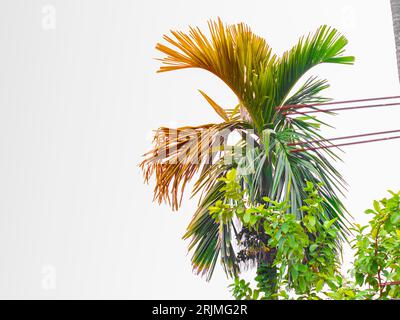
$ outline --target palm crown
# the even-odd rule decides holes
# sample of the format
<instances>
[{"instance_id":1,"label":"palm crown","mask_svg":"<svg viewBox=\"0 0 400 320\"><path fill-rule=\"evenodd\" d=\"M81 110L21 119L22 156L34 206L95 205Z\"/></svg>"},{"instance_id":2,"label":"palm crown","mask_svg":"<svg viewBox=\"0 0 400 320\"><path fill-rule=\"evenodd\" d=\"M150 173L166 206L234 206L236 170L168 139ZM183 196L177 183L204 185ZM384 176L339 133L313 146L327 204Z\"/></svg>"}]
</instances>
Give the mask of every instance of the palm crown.
<instances>
[{"instance_id":1,"label":"palm crown","mask_svg":"<svg viewBox=\"0 0 400 320\"><path fill-rule=\"evenodd\" d=\"M330 162L338 157L330 150L312 150L301 152L291 152L297 147L289 144L299 140L308 141L322 139L319 132L322 122L311 116L289 117L277 106L327 102L319 93L328 86L327 81L311 77L299 86L298 82L309 69L321 63L352 64L355 58L342 55L348 40L334 29L322 25L312 34L301 38L296 45L280 57L274 54L264 39L254 34L246 24L225 25L219 20L209 22L210 38L197 28L190 28L189 32L172 31L170 36L163 36L169 45L157 44L157 49L165 54L159 72L190 68L199 68L209 71L225 82L238 98L238 105L231 109L223 108L201 90L200 92L223 121L219 123L177 128L160 128L156 131L153 150L147 153L141 165L147 182L153 174L156 178L155 197L159 202L166 201L175 211L179 208L185 186L196 176L192 195L200 194L199 204L185 235L185 239L191 239L189 249L193 251L192 263L197 272L210 278L219 256L228 275L236 275L240 269L233 240L238 228L232 218L227 221L217 221L210 216L209 209L224 196L224 184L219 178L225 176L230 169L240 167L237 178L246 195L246 201L255 205L261 202L263 195L278 201L286 200L297 217L302 217L301 206L306 182L322 183L323 208L326 216L331 219L337 217L336 225L344 238L346 234L344 207L337 194L344 188L345 182ZM239 133L234 149L227 146L227 137L233 132ZM300 89L294 90L295 84Z\"/></svg>"}]
</instances>

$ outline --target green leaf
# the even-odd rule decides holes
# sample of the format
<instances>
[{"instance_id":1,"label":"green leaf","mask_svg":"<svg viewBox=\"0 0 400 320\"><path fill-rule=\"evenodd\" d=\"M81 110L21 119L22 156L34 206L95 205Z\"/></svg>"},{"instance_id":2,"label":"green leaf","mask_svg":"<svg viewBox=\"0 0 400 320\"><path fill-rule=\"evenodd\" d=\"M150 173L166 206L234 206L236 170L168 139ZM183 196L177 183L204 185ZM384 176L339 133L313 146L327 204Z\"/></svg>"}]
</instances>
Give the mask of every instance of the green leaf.
<instances>
[{"instance_id":1,"label":"green leaf","mask_svg":"<svg viewBox=\"0 0 400 320\"><path fill-rule=\"evenodd\" d=\"M296 281L298 277L298 272L296 268L292 268L291 270L291 274L293 281Z\"/></svg>"},{"instance_id":2,"label":"green leaf","mask_svg":"<svg viewBox=\"0 0 400 320\"><path fill-rule=\"evenodd\" d=\"M374 208L378 213L381 209L379 203L377 200L374 200L373 205Z\"/></svg>"},{"instance_id":3,"label":"green leaf","mask_svg":"<svg viewBox=\"0 0 400 320\"><path fill-rule=\"evenodd\" d=\"M306 290L306 283L304 278L300 278L299 281L299 287L302 292L305 292Z\"/></svg>"},{"instance_id":4,"label":"green leaf","mask_svg":"<svg viewBox=\"0 0 400 320\"><path fill-rule=\"evenodd\" d=\"M320 292L322 289L325 283L324 279L320 279L316 284L315 289L318 292Z\"/></svg>"},{"instance_id":5,"label":"green leaf","mask_svg":"<svg viewBox=\"0 0 400 320\"><path fill-rule=\"evenodd\" d=\"M324 226L326 229L330 229L333 223L334 224L338 219L339 218L336 218L332 219L328 221L326 221L324 222Z\"/></svg>"},{"instance_id":6,"label":"green leaf","mask_svg":"<svg viewBox=\"0 0 400 320\"><path fill-rule=\"evenodd\" d=\"M361 273L356 273L355 276L356 280L356 284L360 286L362 286L364 281L364 275Z\"/></svg>"},{"instance_id":7,"label":"green leaf","mask_svg":"<svg viewBox=\"0 0 400 320\"><path fill-rule=\"evenodd\" d=\"M248 212L246 212L243 217L243 221L246 225L247 224L249 223L251 218L251 214Z\"/></svg>"},{"instance_id":8,"label":"green leaf","mask_svg":"<svg viewBox=\"0 0 400 320\"><path fill-rule=\"evenodd\" d=\"M227 179L231 181L235 181L236 177L236 171L234 168L229 171L228 172L226 176Z\"/></svg>"},{"instance_id":9,"label":"green leaf","mask_svg":"<svg viewBox=\"0 0 400 320\"><path fill-rule=\"evenodd\" d=\"M308 218L310 226L313 227L315 226L316 222L316 218L313 216L309 216Z\"/></svg>"},{"instance_id":10,"label":"green leaf","mask_svg":"<svg viewBox=\"0 0 400 320\"><path fill-rule=\"evenodd\" d=\"M390 222L394 225L398 225L400 222L400 212L396 212L392 214L390 218Z\"/></svg>"},{"instance_id":11,"label":"green leaf","mask_svg":"<svg viewBox=\"0 0 400 320\"><path fill-rule=\"evenodd\" d=\"M254 290L252 299L255 300L257 300L259 296L260 292L259 290Z\"/></svg>"},{"instance_id":12,"label":"green leaf","mask_svg":"<svg viewBox=\"0 0 400 320\"><path fill-rule=\"evenodd\" d=\"M373 260L370 266L369 267L369 271L370 269L371 273L376 274L378 271L378 267L379 269L378 262L377 264L376 260Z\"/></svg>"},{"instance_id":13,"label":"green leaf","mask_svg":"<svg viewBox=\"0 0 400 320\"><path fill-rule=\"evenodd\" d=\"M281 228L282 230L282 232L287 233L289 229L289 225L286 223L284 223Z\"/></svg>"},{"instance_id":14,"label":"green leaf","mask_svg":"<svg viewBox=\"0 0 400 320\"><path fill-rule=\"evenodd\" d=\"M258 216L254 215L252 215L250 216L250 220L249 222L251 226L254 226L258 220Z\"/></svg>"},{"instance_id":15,"label":"green leaf","mask_svg":"<svg viewBox=\"0 0 400 320\"><path fill-rule=\"evenodd\" d=\"M297 247L297 243L294 237L295 236L290 235L288 239L289 244L291 248L295 248Z\"/></svg>"},{"instance_id":16,"label":"green leaf","mask_svg":"<svg viewBox=\"0 0 400 320\"><path fill-rule=\"evenodd\" d=\"M268 203L272 201L271 200L269 197L263 197L263 200Z\"/></svg>"}]
</instances>

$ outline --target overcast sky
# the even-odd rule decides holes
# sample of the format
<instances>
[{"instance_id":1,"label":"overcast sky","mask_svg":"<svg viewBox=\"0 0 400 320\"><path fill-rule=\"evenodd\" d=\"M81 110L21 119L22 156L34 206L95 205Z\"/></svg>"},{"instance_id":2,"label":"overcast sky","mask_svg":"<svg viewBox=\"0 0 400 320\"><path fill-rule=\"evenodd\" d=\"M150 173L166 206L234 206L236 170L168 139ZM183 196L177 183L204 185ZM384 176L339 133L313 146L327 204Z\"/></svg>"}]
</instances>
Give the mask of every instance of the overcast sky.
<instances>
[{"instance_id":1,"label":"overcast sky","mask_svg":"<svg viewBox=\"0 0 400 320\"><path fill-rule=\"evenodd\" d=\"M355 66L325 65L308 72L329 79L331 86L326 95L337 100L395 95L399 92L389 0L351 1L255 1L248 0L204 1L58 0L3 0L0 4L0 41L2 50L0 62L0 249L0 298L209 298L231 298L227 288L229 282L219 267L210 283L192 274L187 245L181 238L196 207L196 202L185 197L183 207L178 213L152 202L153 185L144 186L138 166L143 153L150 148L152 130L160 126L196 125L218 121L217 116L196 90L201 88L222 105L229 107L236 105L235 97L221 81L203 71L193 70L154 74L160 63L153 59L161 56L153 47L169 29L187 30L188 24L205 28L207 20L219 17L227 23L245 22L258 34L264 37L278 54L291 47L299 37L325 24L338 28L349 40L347 53L356 56ZM357 221L366 222L363 212L374 199L384 197L387 189L400 190L399 139L389 142L353 146L345 149L344 164L338 164L349 184L346 205ZM329 120L337 129L324 132L328 136L399 129L400 108L361 111L346 112Z\"/></svg>"}]
</instances>

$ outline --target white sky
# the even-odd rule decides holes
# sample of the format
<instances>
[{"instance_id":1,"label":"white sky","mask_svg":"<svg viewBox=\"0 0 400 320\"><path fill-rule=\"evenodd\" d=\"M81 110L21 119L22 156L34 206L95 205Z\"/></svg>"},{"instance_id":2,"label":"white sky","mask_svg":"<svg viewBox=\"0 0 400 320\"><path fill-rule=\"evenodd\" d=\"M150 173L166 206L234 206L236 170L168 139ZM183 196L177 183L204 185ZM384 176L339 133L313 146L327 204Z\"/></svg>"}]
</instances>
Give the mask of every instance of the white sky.
<instances>
[{"instance_id":1,"label":"white sky","mask_svg":"<svg viewBox=\"0 0 400 320\"><path fill-rule=\"evenodd\" d=\"M395 95L399 92L389 0L362 1L235 1L158 1L100 0L39 1L7 0L0 3L0 39L2 46L0 85L0 192L2 196L0 203L0 298L177 298L196 299L231 298L226 286L230 283L218 267L211 283L192 274L187 245L181 238L197 204L186 197L179 213L172 213L168 207L152 203L152 186L143 185L139 169L140 155L150 148L151 130L161 126L195 125L219 120L197 91L202 89L222 105L229 107L236 105L235 98L222 82L203 71L195 70L156 74L159 63L151 58L160 57L153 47L170 28L186 30L188 25L206 26L206 20L220 16L227 23L246 22L258 34L266 38L278 54L292 46L299 36L314 30L323 23L336 27L350 39L347 53L356 56L355 66L324 65L309 72L328 79L332 85L326 95L338 100ZM384 197L387 189L399 190L399 140L348 147L339 168L350 184L346 204L357 221L366 221L363 212L374 199ZM336 131L326 132L327 137L399 128L400 108L349 112L328 120L336 127ZM48 30L42 20L50 8L56 9L56 25Z\"/></svg>"}]
</instances>

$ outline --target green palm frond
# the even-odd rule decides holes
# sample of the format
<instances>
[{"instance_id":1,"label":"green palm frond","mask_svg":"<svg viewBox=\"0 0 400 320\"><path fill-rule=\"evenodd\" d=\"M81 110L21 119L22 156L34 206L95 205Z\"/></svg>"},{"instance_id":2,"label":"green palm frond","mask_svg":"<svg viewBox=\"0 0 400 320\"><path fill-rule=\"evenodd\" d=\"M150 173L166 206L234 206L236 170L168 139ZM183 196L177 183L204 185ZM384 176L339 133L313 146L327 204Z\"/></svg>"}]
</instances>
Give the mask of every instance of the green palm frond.
<instances>
[{"instance_id":1,"label":"green palm frond","mask_svg":"<svg viewBox=\"0 0 400 320\"><path fill-rule=\"evenodd\" d=\"M306 80L304 84L291 96L285 101L285 105L294 105L303 104L322 103L331 100L319 95L320 92L330 87L326 79L319 79L314 76Z\"/></svg>"},{"instance_id":2,"label":"green palm frond","mask_svg":"<svg viewBox=\"0 0 400 320\"><path fill-rule=\"evenodd\" d=\"M346 38L336 30L325 25L319 28L315 33L309 34L306 38L301 37L298 43L291 49L283 54L277 65L277 79L278 79L275 98L275 105L281 105L285 103L287 95L304 74L312 68L322 63L352 64L355 58L351 56L343 56L344 49L348 42Z\"/></svg>"},{"instance_id":3,"label":"green palm frond","mask_svg":"<svg viewBox=\"0 0 400 320\"><path fill-rule=\"evenodd\" d=\"M189 250L193 250L192 263L197 274L206 275L208 280L211 279L215 266L219 256L221 257L221 261L225 271L228 275L233 276L237 275L239 270L235 254L232 243L234 228L232 220L225 224L221 223L214 220L209 213L209 208L215 205L216 202L223 199L224 192L221 190L225 184L214 179L214 184L211 186L206 195L199 204L199 206L193 218L183 239L191 239ZM219 177L223 176L227 172L223 170Z\"/></svg>"}]
</instances>

